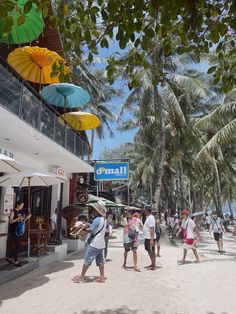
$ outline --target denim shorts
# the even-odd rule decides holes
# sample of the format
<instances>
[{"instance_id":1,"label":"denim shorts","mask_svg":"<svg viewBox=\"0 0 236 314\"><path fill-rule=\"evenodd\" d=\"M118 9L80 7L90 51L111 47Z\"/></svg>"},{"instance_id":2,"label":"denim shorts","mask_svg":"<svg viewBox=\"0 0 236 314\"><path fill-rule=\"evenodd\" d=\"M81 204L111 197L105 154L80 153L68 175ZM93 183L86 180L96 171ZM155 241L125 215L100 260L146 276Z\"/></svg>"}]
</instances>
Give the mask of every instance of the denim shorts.
<instances>
[{"instance_id":1,"label":"denim shorts","mask_svg":"<svg viewBox=\"0 0 236 314\"><path fill-rule=\"evenodd\" d=\"M87 249L86 255L84 261L84 265L89 266L91 265L94 259L96 259L96 265L99 266L103 264L104 264L104 249L99 249L92 247L89 245Z\"/></svg>"},{"instance_id":2,"label":"denim shorts","mask_svg":"<svg viewBox=\"0 0 236 314\"><path fill-rule=\"evenodd\" d=\"M126 252L129 252L131 250L136 251L138 246L137 241L133 241L128 243L123 243L124 248Z\"/></svg>"}]
</instances>

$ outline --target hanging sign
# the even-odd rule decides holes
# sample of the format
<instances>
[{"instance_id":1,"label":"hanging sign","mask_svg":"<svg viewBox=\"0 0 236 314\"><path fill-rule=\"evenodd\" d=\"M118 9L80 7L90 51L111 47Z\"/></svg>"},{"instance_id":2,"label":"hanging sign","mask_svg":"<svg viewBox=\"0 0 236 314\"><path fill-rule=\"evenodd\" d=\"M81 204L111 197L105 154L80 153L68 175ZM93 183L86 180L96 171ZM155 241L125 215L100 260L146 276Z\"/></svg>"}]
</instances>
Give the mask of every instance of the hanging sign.
<instances>
[{"instance_id":1,"label":"hanging sign","mask_svg":"<svg viewBox=\"0 0 236 314\"><path fill-rule=\"evenodd\" d=\"M62 168L57 168L56 170L56 174L60 176L64 176L65 174L65 170Z\"/></svg>"},{"instance_id":2,"label":"hanging sign","mask_svg":"<svg viewBox=\"0 0 236 314\"><path fill-rule=\"evenodd\" d=\"M94 173L94 180L97 181L107 181L124 180L128 180L129 178L129 166L128 162L124 162L104 163L100 163L100 162L95 164Z\"/></svg>"},{"instance_id":3,"label":"hanging sign","mask_svg":"<svg viewBox=\"0 0 236 314\"><path fill-rule=\"evenodd\" d=\"M87 193L81 193L83 194L79 194L78 199L80 204L86 204L88 200L88 198L89 198Z\"/></svg>"},{"instance_id":4,"label":"hanging sign","mask_svg":"<svg viewBox=\"0 0 236 314\"><path fill-rule=\"evenodd\" d=\"M59 176L62 176L62 178L65 174L65 170L61 167L53 167L52 170L52 172Z\"/></svg>"}]
</instances>

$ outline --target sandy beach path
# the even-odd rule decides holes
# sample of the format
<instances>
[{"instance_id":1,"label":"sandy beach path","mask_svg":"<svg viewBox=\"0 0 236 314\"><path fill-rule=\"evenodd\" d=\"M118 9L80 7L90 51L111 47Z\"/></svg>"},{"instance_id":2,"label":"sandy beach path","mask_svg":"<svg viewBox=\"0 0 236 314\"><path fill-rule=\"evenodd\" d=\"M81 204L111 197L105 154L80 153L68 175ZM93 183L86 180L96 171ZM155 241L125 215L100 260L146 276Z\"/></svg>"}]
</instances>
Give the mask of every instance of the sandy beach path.
<instances>
[{"instance_id":1,"label":"sandy beach path","mask_svg":"<svg viewBox=\"0 0 236 314\"><path fill-rule=\"evenodd\" d=\"M202 264L194 264L193 253L189 252L188 263L184 265L178 265L177 261L182 255L182 249L180 241L172 243L167 237L162 238L161 256L157 261L158 269L154 271L149 271L144 268L150 263L148 257L141 243L138 252L139 264L141 268L141 273L137 273L130 267L125 271L121 266L123 261L122 230L115 230L113 237L110 241L108 256L109 260L106 265L106 271L107 280L105 284L94 282L94 277L98 276L98 270L94 264L88 271L87 283L76 284L71 281L72 277L80 272L83 261L84 253L68 258L64 261L46 266L42 269L33 271L24 276L0 286L0 314L115 314L236 314L236 238L229 235L225 235L225 254L221 255L217 252L213 236L203 232L199 248L200 256L202 260ZM131 252L128 258L128 266L132 266Z\"/></svg>"}]
</instances>

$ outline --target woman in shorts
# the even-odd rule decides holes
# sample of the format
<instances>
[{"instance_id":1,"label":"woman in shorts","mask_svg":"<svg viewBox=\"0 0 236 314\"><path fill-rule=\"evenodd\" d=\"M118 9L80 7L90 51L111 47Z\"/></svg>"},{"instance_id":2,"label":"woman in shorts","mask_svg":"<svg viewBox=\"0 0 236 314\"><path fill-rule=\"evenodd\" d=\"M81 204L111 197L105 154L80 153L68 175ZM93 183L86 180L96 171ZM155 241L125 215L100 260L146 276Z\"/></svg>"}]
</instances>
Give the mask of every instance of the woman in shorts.
<instances>
[{"instance_id":1,"label":"woman in shorts","mask_svg":"<svg viewBox=\"0 0 236 314\"><path fill-rule=\"evenodd\" d=\"M133 254L134 268L135 271L140 272L140 270L137 265L137 256L138 238L138 234L137 227L138 221L136 217L133 217L131 213L126 211L124 214L124 217L122 223L124 229L123 234L124 257L124 259L123 268L126 269L126 264L129 251L132 251Z\"/></svg>"}]
</instances>

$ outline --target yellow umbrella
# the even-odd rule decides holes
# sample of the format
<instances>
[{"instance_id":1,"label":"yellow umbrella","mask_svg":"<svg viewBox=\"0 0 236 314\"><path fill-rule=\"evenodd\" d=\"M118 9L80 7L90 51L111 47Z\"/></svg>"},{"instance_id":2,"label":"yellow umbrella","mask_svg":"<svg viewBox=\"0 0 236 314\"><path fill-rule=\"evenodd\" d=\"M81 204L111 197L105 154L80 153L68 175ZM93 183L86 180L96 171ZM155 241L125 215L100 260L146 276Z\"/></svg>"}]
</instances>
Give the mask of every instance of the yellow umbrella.
<instances>
[{"instance_id":1,"label":"yellow umbrella","mask_svg":"<svg viewBox=\"0 0 236 314\"><path fill-rule=\"evenodd\" d=\"M67 122L69 126L75 130L79 131L86 130L91 130L96 128L100 125L100 121L98 117L97 116L90 113L78 111L79 112L72 112L64 114L61 117ZM64 120L60 119L61 122Z\"/></svg>"},{"instance_id":2,"label":"yellow umbrella","mask_svg":"<svg viewBox=\"0 0 236 314\"><path fill-rule=\"evenodd\" d=\"M52 78L50 75L52 71L52 66L56 61L61 62L61 61L65 63L65 60L56 53L56 52L48 50L47 48L43 48L36 46L26 46L21 48L17 48L8 55L7 61L24 79L35 83L44 84L58 83L59 79L58 75ZM69 72L69 68L66 66L64 66L64 72L67 73Z\"/></svg>"}]
</instances>

